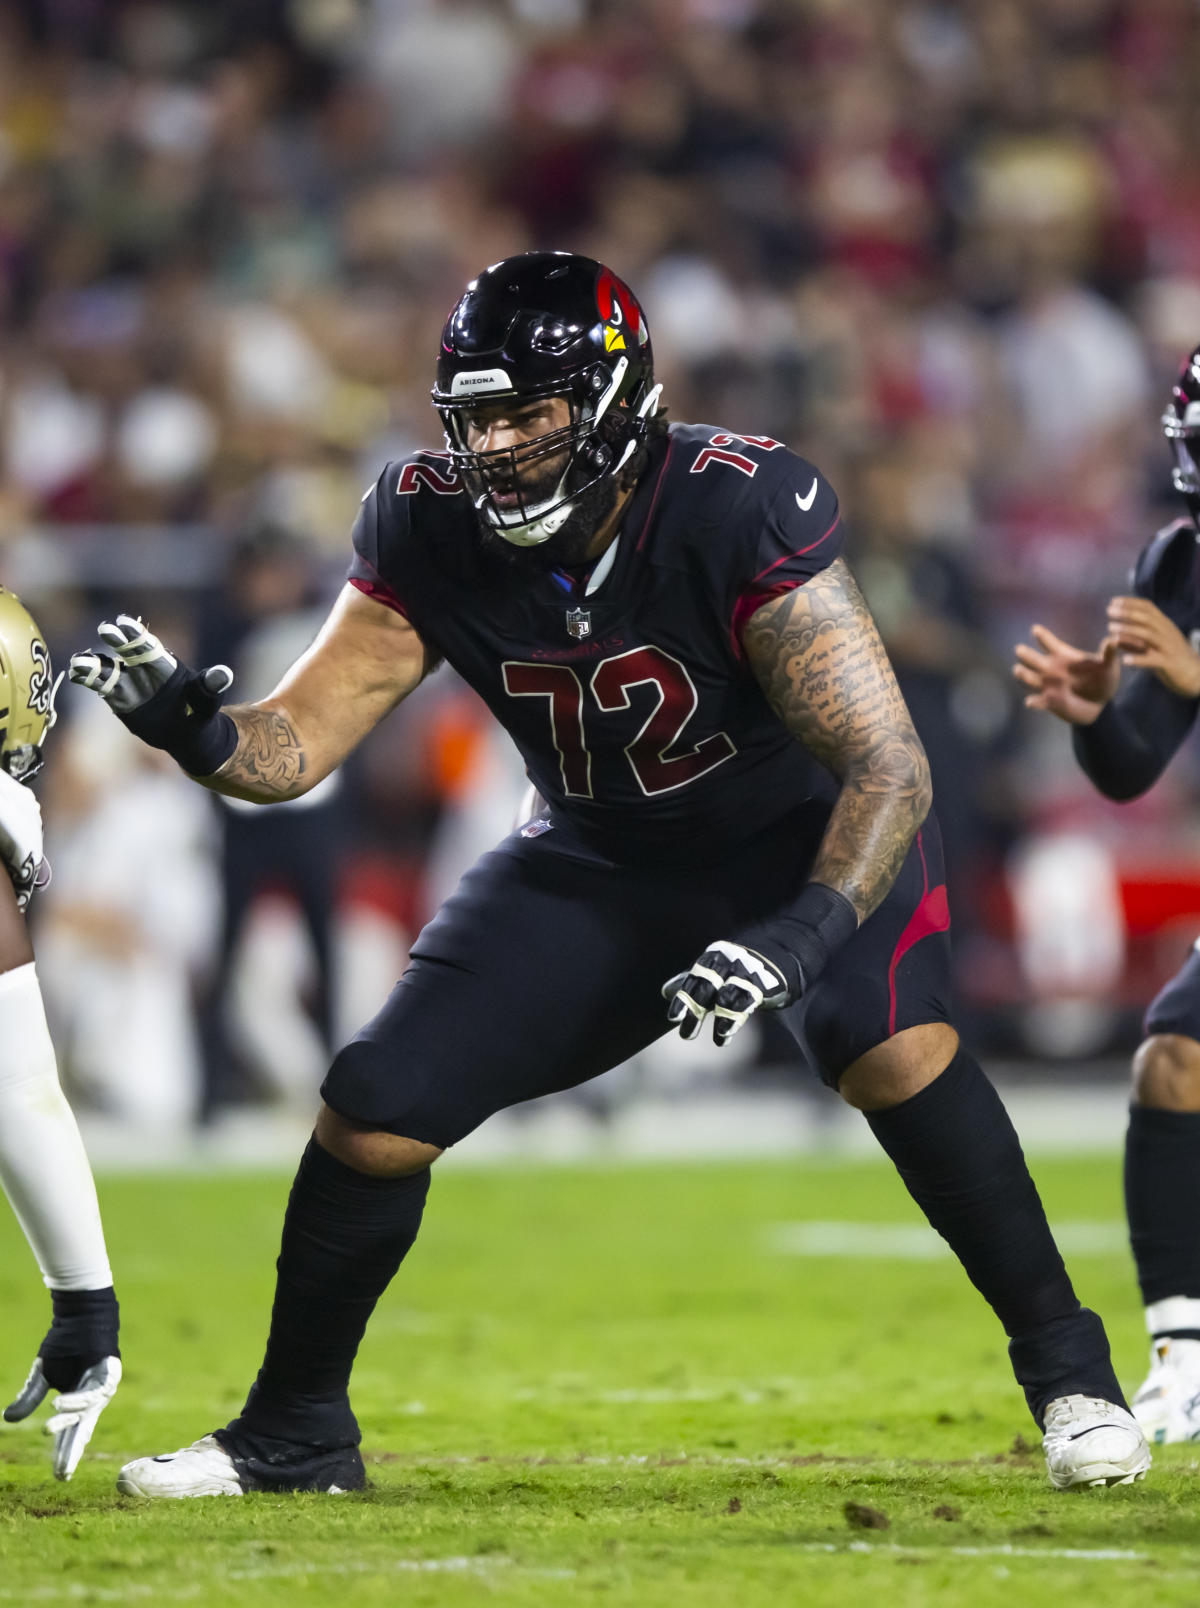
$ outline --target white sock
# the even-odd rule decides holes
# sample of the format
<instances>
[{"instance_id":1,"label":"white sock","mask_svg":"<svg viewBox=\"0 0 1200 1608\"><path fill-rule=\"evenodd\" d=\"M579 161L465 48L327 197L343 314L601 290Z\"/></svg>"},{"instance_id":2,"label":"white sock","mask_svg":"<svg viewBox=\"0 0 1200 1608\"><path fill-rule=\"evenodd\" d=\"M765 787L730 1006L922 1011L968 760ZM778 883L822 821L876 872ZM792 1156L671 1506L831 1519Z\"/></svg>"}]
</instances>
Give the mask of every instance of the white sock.
<instances>
[{"instance_id":1,"label":"white sock","mask_svg":"<svg viewBox=\"0 0 1200 1608\"><path fill-rule=\"evenodd\" d=\"M1189 1330L1200 1331L1200 1299L1180 1296L1161 1299L1145 1308L1147 1331L1152 1336L1174 1331Z\"/></svg>"},{"instance_id":2,"label":"white sock","mask_svg":"<svg viewBox=\"0 0 1200 1608\"><path fill-rule=\"evenodd\" d=\"M55 1290L105 1289L113 1284L92 1174L75 1118L61 1088L34 963L30 962L0 974L0 1181L38 1262L46 1285Z\"/></svg>"}]
</instances>

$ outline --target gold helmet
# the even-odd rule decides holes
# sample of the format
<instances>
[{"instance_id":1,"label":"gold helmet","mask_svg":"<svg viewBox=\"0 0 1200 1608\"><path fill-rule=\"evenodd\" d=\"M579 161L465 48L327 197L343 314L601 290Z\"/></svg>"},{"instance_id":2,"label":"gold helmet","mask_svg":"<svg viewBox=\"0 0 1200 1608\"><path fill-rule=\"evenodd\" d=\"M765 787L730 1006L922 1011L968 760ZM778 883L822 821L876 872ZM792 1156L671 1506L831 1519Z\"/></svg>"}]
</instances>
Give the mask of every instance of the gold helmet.
<instances>
[{"instance_id":1,"label":"gold helmet","mask_svg":"<svg viewBox=\"0 0 1200 1608\"><path fill-rule=\"evenodd\" d=\"M31 615L14 593L0 586L0 766L18 781L28 780L42 764L42 747L46 734L56 719L54 706L57 683L53 680L49 653L44 638Z\"/></svg>"}]
</instances>

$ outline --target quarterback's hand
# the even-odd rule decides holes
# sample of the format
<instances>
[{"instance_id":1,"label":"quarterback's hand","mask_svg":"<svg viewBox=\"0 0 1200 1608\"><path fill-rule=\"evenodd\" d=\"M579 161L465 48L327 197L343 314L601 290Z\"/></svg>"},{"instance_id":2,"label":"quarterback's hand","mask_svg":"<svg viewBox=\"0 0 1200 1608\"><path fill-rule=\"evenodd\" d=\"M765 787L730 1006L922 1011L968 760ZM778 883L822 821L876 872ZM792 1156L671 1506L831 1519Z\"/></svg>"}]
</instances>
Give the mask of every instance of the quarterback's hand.
<instances>
[{"instance_id":1,"label":"quarterback's hand","mask_svg":"<svg viewBox=\"0 0 1200 1608\"><path fill-rule=\"evenodd\" d=\"M150 745L164 750L194 774L206 774L210 731L233 680L232 670L219 664L197 672L178 661L141 620L122 614L113 622L101 622L97 632L106 647L73 654L68 671L71 682L97 692L134 734Z\"/></svg>"},{"instance_id":2,"label":"quarterback's hand","mask_svg":"<svg viewBox=\"0 0 1200 1608\"><path fill-rule=\"evenodd\" d=\"M1118 596L1110 601L1107 612L1110 637L1120 650L1123 663L1133 668L1149 670L1173 693L1189 699L1200 697L1200 656L1180 629L1151 601L1135 596Z\"/></svg>"},{"instance_id":3,"label":"quarterback's hand","mask_svg":"<svg viewBox=\"0 0 1200 1608\"><path fill-rule=\"evenodd\" d=\"M44 886L49 880L49 865L43 854L43 832L40 804L32 790L4 771L0 769L0 860L7 870L16 892L18 908L25 910L35 889Z\"/></svg>"},{"instance_id":4,"label":"quarterback's hand","mask_svg":"<svg viewBox=\"0 0 1200 1608\"><path fill-rule=\"evenodd\" d=\"M101 1413L114 1396L122 1376L122 1364L117 1356L109 1356L85 1369L72 1389L55 1396L52 1403L53 1413L45 1425L45 1433L53 1438L52 1469L55 1478L66 1481L72 1477L90 1440ZM38 1407L51 1388L43 1371L43 1362L40 1356L35 1360L24 1385L15 1400L4 1409L3 1418L9 1422L17 1422L26 1418Z\"/></svg>"},{"instance_id":5,"label":"quarterback's hand","mask_svg":"<svg viewBox=\"0 0 1200 1608\"><path fill-rule=\"evenodd\" d=\"M1026 708L1048 711L1070 724L1090 725L1115 693L1120 679L1119 643L1110 635L1104 639L1096 652L1090 653L1065 642L1044 626L1035 623L1031 633L1038 645L1036 649L1024 643L1016 645L1012 675L1030 689L1024 700Z\"/></svg>"},{"instance_id":6,"label":"quarterback's hand","mask_svg":"<svg viewBox=\"0 0 1200 1608\"><path fill-rule=\"evenodd\" d=\"M670 1002L667 1014L670 1023L678 1027L682 1038L689 1040L696 1038L707 1018L712 1018L714 1043L720 1046L726 1043L758 1008L777 1009L793 1001L784 973L762 954L735 942L717 939L701 954L689 971L672 977L663 987L663 996Z\"/></svg>"}]
</instances>

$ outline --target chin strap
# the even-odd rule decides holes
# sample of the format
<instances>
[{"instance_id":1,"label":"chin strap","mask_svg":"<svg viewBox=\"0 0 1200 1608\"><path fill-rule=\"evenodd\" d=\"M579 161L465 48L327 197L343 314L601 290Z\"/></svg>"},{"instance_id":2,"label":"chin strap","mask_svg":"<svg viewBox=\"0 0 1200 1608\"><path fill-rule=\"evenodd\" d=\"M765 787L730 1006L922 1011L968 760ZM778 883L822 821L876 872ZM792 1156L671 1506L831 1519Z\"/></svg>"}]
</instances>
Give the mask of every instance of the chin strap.
<instances>
[{"instance_id":1,"label":"chin strap","mask_svg":"<svg viewBox=\"0 0 1200 1608\"><path fill-rule=\"evenodd\" d=\"M499 536L518 547L529 547L541 545L561 529L574 509L575 503L573 499L553 507L550 513L510 524L492 521L494 529ZM656 414L663 388L662 384L655 384L639 405L636 417L640 423ZM627 360L622 359L614 373L613 382L598 403L593 423L598 423L605 412L624 375ZM642 440L642 433L635 431L611 473L618 474L630 460ZM563 495L568 470L560 480L553 495L543 505L552 504Z\"/></svg>"}]
</instances>

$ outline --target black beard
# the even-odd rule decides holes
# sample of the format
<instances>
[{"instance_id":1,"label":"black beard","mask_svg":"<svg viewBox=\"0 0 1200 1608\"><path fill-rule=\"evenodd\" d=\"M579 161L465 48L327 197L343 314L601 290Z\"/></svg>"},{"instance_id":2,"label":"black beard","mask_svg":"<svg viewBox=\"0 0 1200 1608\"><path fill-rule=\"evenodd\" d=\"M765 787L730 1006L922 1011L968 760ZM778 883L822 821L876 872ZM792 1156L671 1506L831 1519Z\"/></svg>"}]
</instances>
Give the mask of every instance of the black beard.
<instances>
[{"instance_id":1,"label":"black beard","mask_svg":"<svg viewBox=\"0 0 1200 1608\"><path fill-rule=\"evenodd\" d=\"M580 567L587 562L588 550L599 530L612 513L618 499L619 489L614 476L605 476L579 494L575 499L570 513L561 528L543 543L529 547L520 547L509 541L481 514L479 518L482 548L487 556L503 564L510 570L541 573Z\"/></svg>"}]
</instances>

